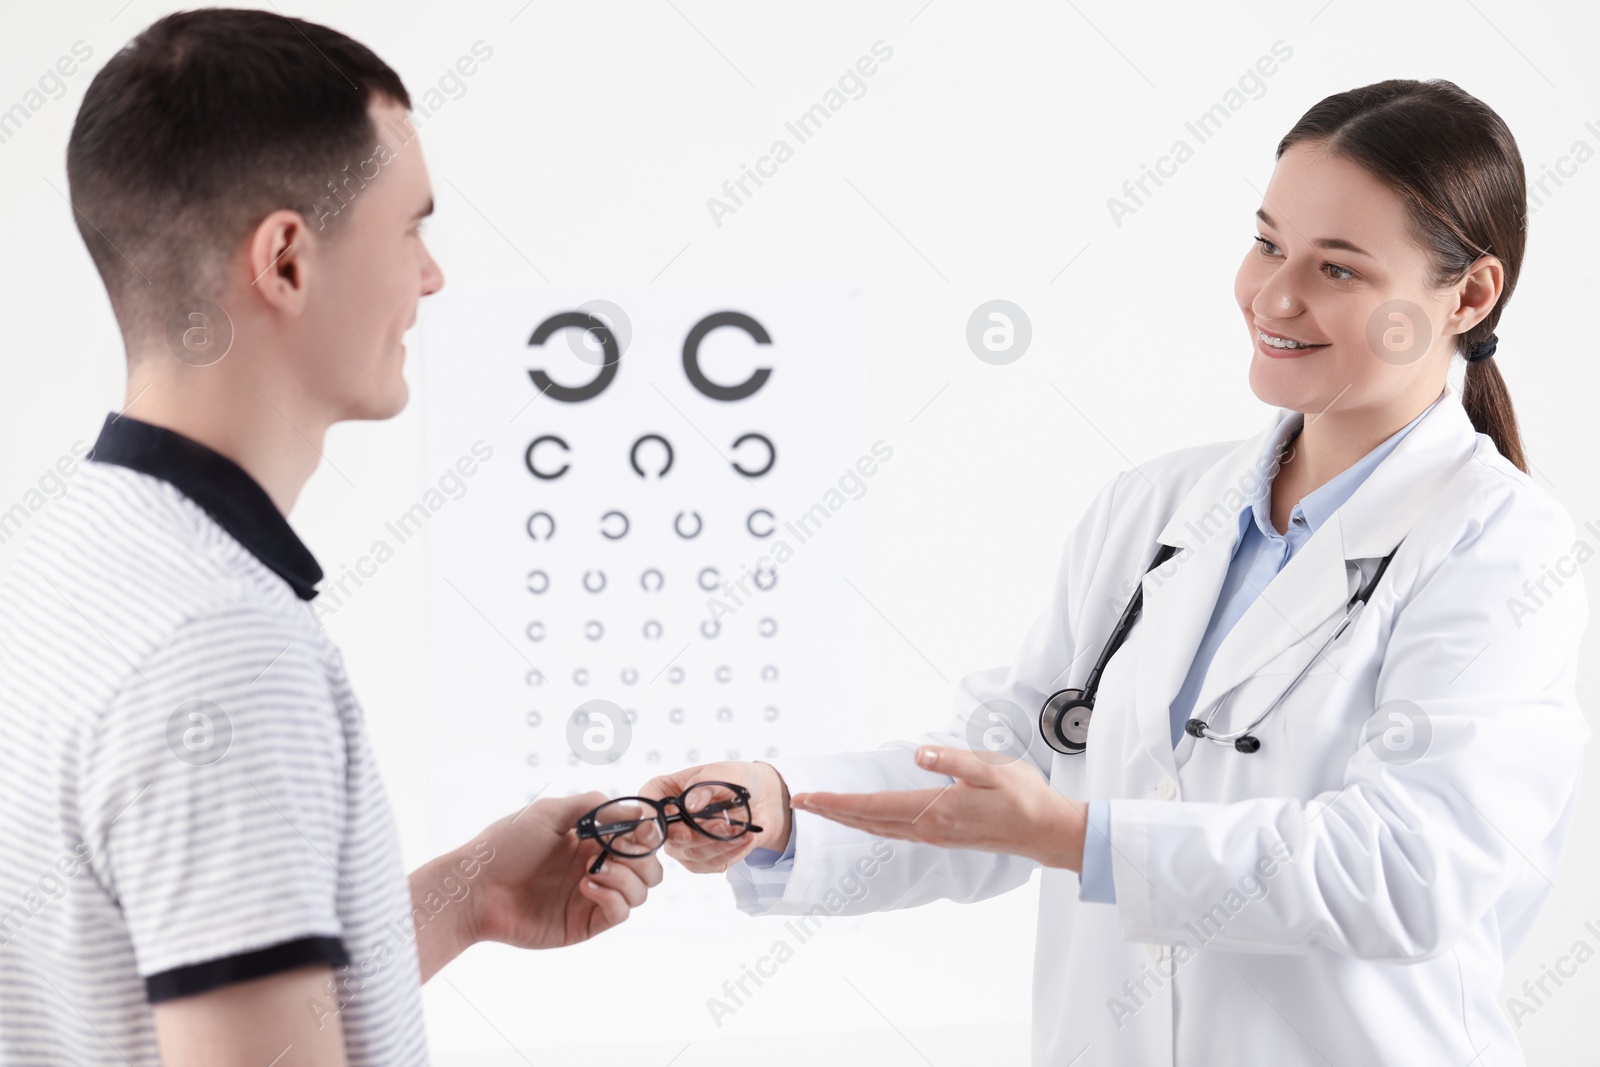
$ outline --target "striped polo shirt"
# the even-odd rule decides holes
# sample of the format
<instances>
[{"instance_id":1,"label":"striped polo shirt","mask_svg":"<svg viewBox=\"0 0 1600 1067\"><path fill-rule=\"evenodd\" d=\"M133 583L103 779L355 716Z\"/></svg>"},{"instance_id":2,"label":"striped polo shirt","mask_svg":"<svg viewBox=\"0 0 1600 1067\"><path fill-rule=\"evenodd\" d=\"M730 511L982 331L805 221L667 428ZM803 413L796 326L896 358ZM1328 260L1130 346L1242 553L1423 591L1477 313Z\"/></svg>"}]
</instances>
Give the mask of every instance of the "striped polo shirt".
<instances>
[{"instance_id":1,"label":"striped polo shirt","mask_svg":"<svg viewBox=\"0 0 1600 1067\"><path fill-rule=\"evenodd\" d=\"M410 890L388 801L340 654L318 623L310 603L322 570L260 485L231 459L168 429L111 413L83 468L35 524L0 585L0 1064L153 1066L159 1063L150 1004L309 965L330 965L332 979L305 1008L322 1026L341 1025L353 1066L427 1062Z\"/></svg>"}]
</instances>

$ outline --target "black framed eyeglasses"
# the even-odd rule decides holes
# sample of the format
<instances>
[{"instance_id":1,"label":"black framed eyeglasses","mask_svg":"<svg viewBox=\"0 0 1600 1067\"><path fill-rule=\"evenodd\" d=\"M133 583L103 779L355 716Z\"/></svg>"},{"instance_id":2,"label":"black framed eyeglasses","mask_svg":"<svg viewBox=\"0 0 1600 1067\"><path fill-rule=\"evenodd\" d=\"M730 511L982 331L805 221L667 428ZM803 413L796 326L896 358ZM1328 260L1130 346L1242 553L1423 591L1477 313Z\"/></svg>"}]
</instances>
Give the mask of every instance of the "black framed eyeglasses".
<instances>
[{"instance_id":1,"label":"black framed eyeglasses","mask_svg":"<svg viewBox=\"0 0 1600 1067\"><path fill-rule=\"evenodd\" d=\"M597 873L608 855L636 858L653 854L666 842L669 823L682 821L707 838L717 841L734 841L751 832L760 833L763 828L751 823L750 790L735 783L709 781L693 784L679 796L656 799L632 796L609 801L580 816L575 827L579 838L598 840L602 851L588 871Z\"/></svg>"}]
</instances>

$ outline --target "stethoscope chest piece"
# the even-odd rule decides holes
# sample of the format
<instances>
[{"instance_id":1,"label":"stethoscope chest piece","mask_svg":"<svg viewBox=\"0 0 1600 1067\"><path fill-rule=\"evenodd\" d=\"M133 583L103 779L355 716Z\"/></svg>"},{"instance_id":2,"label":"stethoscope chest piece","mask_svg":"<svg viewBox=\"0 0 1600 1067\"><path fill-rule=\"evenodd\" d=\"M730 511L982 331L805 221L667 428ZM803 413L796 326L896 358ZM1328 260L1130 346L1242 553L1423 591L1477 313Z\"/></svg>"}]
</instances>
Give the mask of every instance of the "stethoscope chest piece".
<instances>
[{"instance_id":1,"label":"stethoscope chest piece","mask_svg":"<svg viewBox=\"0 0 1600 1067\"><path fill-rule=\"evenodd\" d=\"M1052 694L1043 706L1040 716L1040 731L1049 746L1056 751L1065 754L1076 754L1085 751L1094 702L1081 689L1065 689Z\"/></svg>"}]
</instances>

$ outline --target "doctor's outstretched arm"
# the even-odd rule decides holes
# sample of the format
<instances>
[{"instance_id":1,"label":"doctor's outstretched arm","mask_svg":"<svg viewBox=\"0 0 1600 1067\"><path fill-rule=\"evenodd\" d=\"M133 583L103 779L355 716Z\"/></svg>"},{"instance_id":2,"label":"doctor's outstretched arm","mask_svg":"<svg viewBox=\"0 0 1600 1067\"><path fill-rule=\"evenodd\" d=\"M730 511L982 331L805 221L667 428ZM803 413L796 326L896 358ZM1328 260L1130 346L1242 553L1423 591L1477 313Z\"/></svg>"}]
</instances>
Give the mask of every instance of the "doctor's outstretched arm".
<instances>
[{"instance_id":1,"label":"doctor's outstretched arm","mask_svg":"<svg viewBox=\"0 0 1600 1067\"><path fill-rule=\"evenodd\" d=\"M912 741L893 742L873 751L777 758L765 763L718 763L691 768L647 782L640 794L655 797L677 794L697 780L736 781L752 789L752 819L763 831L732 843L711 841L675 823L666 852L694 872L726 872L740 908L750 913L799 914L822 904L834 915L909 908L940 899L963 902L989 898L1024 884L1040 864L1065 867L1082 847L1083 805L1052 788L1046 777L1053 754L1033 728L1021 732L1013 756L984 766L994 780L954 783L948 768L919 766L915 753L926 746L969 751L987 730L1009 728L989 714L995 706L1017 710L1028 722L1049 694L1060 688L1079 645L1072 603L1087 586L1105 538L1113 496L1126 471L1104 483L1063 547L1050 600L1028 631L1012 664L970 673L956 685L953 711L944 728ZM884 837L790 804L791 797L818 794L894 793L897 805L932 803L925 813L909 815L915 832L934 831L962 810L957 802L997 801L1000 797L977 793L1002 787L1025 802L996 810L995 833L953 845Z\"/></svg>"}]
</instances>

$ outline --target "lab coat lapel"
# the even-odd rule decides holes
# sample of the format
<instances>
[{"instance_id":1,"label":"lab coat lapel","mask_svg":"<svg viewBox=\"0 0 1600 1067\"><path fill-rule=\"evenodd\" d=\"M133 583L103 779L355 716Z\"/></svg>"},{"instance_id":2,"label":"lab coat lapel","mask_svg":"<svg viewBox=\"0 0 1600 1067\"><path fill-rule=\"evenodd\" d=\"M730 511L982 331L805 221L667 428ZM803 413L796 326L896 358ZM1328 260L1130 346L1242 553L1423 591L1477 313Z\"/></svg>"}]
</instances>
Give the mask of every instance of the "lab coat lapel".
<instances>
[{"instance_id":1,"label":"lab coat lapel","mask_svg":"<svg viewBox=\"0 0 1600 1067\"><path fill-rule=\"evenodd\" d=\"M1313 657L1335 619L1343 617L1345 607L1359 586L1359 572L1346 565L1341 509L1330 516L1262 590L1219 645L1202 684L1191 714L1203 718L1219 699L1294 645L1295 654L1288 657L1279 687L1265 686L1247 707L1239 707L1236 714L1216 720L1221 730L1239 729L1282 692L1302 666Z\"/></svg>"},{"instance_id":2,"label":"lab coat lapel","mask_svg":"<svg viewBox=\"0 0 1600 1067\"><path fill-rule=\"evenodd\" d=\"M1140 639L1135 696L1137 722L1144 745L1168 774L1175 770L1169 709L1183 683L1214 610L1238 537L1238 512L1266 472L1259 470L1257 460L1278 420L1220 460L1195 483L1157 540L1180 549L1178 555L1143 578L1144 602L1139 627L1146 628Z\"/></svg>"},{"instance_id":3,"label":"lab coat lapel","mask_svg":"<svg viewBox=\"0 0 1600 1067\"><path fill-rule=\"evenodd\" d=\"M1455 395L1444 396L1336 512L1313 534L1251 604L1217 648L1191 713L1201 716L1230 691L1292 646L1279 690L1263 690L1234 728L1240 727L1280 694L1314 653L1377 560L1396 547L1450 476L1472 454L1477 434ZM1160 543L1191 547L1193 553L1168 564L1176 570L1164 580L1158 571L1145 580L1145 620L1152 655L1141 654L1137 704L1141 731L1151 749L1171 755L1170 706L1185 678L1215 607L1238 537L1238 509L1244 506L1253 479L1268 474L1257 467L1260 453L1285 411L1278 412L1273 424L1224 458L1195 485L1159 537ZM1215 517L1226 511L1230 525L1220 528ZM1354 561L1371 561L1363 571ZM1211 534L1195 548L1195 539Z\"/></svg>"}]
</instances>

